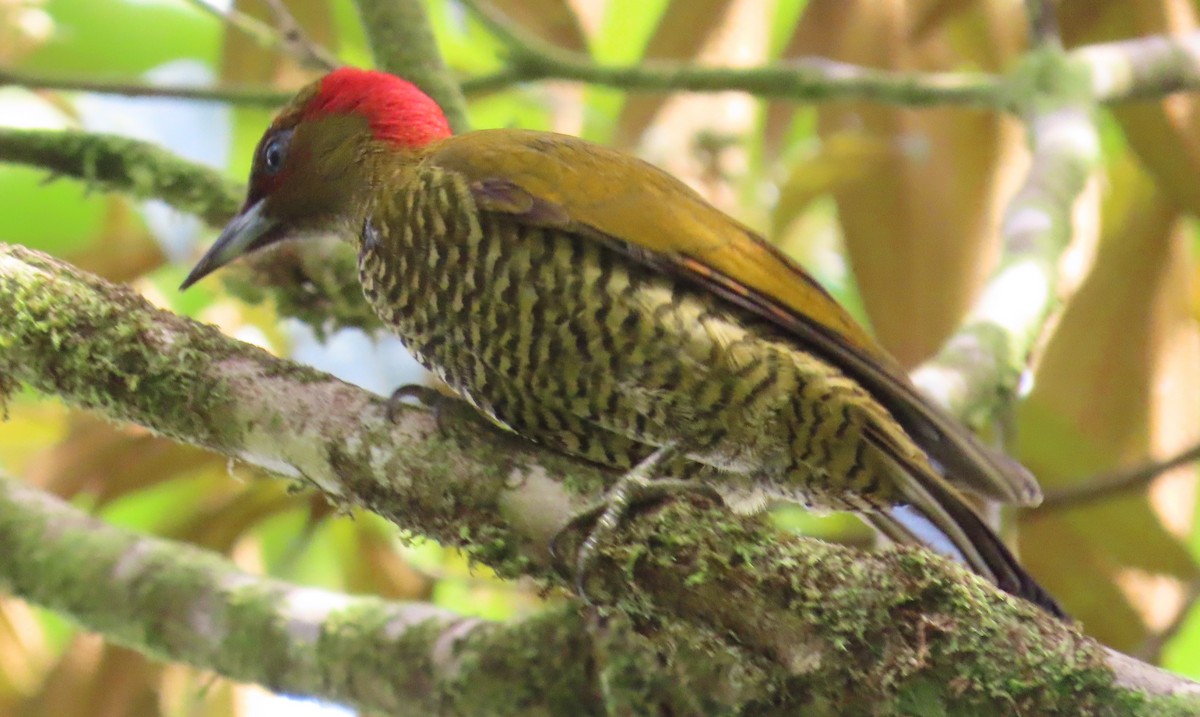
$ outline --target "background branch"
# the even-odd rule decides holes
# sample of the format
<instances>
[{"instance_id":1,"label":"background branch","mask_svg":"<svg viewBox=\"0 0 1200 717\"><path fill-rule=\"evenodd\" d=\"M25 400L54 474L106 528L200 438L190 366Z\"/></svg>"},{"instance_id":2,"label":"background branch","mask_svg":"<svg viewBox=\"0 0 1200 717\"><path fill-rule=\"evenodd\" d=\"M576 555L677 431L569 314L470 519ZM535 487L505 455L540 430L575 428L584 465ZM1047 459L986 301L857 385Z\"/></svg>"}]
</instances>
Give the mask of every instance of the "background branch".
<instances>
[{"instance_id":1,"label":"background branch","mask_svg":"<svg viewBox=\"0 0 1200 717\"><path fill-rule=\"evenodd\" d=\"M1028 56L1015 77L1026 89L1020 92L1032 161L1024 182L1007 207L1001 226L1003 245L1002 258L963 325L936 356L912 374L918 385L973 427L991 426L1007 415L1035 347L1068 298L1059 281L1059 261L1074 235L1072 214L1100 157L1100 140L1094 117L1094 100L1089 96L1091 69L1068 54L1053 50Z\"/></svg>"},{"instance_id":2,"label":"background branch","mask_svg":"<svg viewBox=\"0 0 1200 717\"><path fill-rule=\"evenodd\" d=\"M880 70L821 58L798 58L763 68L719 68L661 61L626 67L596 66L589 58L562 50L513 28L494 9L479 9L481 15L510 49L506 67L492 74L461 79L458 90L467 97L486 95L520 83L548 79L567 79L634 92L706 92L745 91L759 97L814 102L861 99L910 106L955 105L1013 111L1017 110L1006 77L977 73L929 73ZM1177 36L1144 38L1085 46L1066 54L1091 68L1092 97L1099 103L1108 104L1155 99L1171 93L1200 90L1200 32ZM188 87L41 75L0 68L0 84L50 90L92 92L134 97L166 97L276 108L290 100L294 92L252 87ZM414 76L401 68L399 74Z\"/></svg>"},{"instance_id":3,"label":"background branch","mask_svg":"<svg viewBox=\"0 0 1200 717\"><path fill-rule=\"evenodd\" d=\"M597 65L590 57L558 48L515 26L504 14L492 5L463 0L506 48L505 68L492 75L464 80L463 87L471 93L492 92L514 83L550 79L571 80L633 92L704 92L743 91L762 98L815 102L842 100L866 100L914 107L955 105L1013 112L1023 112L1023 92L1029 89L1019 67L1015 77L967 72L901 72L876 69L822 58L798 58L759 68L706 67L684 62L650 61L631 66ZM1174 37L1157 37L1088 46L1068 53L1070 63L1091 66L1095 102L1108 103L1159 97L1170 92L1200 90L1200 32ZM1049 5L1033 1L1038 13L1049 12Z\"/></svg>"},{"instance_id":4,"label":"background branch","mask_svg":"<svg viewBox=\"0 0 1200 717\"><path fill-rule=\"evenodd\" d=\"M1074 485L1056 490L1048 491L1040 509L1045 510L1082 506L1093 502L1107 499L1128 491L1142 489L1155 479L1168 471L1185 466L1200 460L1200 443L1190 447L1179 453L1164 460L1147 463L1127 470L1114 471L1091 477Z\"/></svg>"},{"instance_id":5,"label":"background branch","mask_svg":"<svg viewBox=\"0 0 1200 717\"><path fill-rule=\"evenodd\" d=\"M0 69L0 86L17 86L31 89L102 93L130 97L163 97L204 101L224 102L240 105L268 107L278 107L290 100L294 93L262 88L216 87L193 87L158 85L150 85L139 82L110 81L87 78L38 75L21 71Z\"/></svg>"},{"instance_id":6,"label":"background branch","mask_svg":"<svg viewBox=\"0 0 1200 717\"><path fill-rule=\"evenodd\" d=\"M502 625L456 615L423 603L397 603L301 587L244 573L214 554L186 545L139 535L96 520L53 497L8 478L0 480L0 589L69 616L83 627L143 653L212 670L232 679L261 684L281 693L311 695L392 715L480 714L474 706L488 703L488 715L528 715L532 709L549 714L598 714L596 675L591 671L591 643L576 610L552 609L528 620Z\"/></svg>"},{"instance_id":7,"label":"background branch","mask_svg":"<svg viewBox=\"0 0 1200 717\"><path fill-rule=\"evenodd\" d=\"M1026 0L1025 5L1030 27L1030 35L1032 42L1035 46L1055 46L1062 48L1056 9L1057 0Z\"/></svg>"},{"instance_id":8,"label":"background branch","mask_svg":"<svg viewBox=\"0 0 1200 717\"><path fill-rule=\"evenodd\" d=\"M46 169L56 176L72 177L84 182L88 188L122 193L141 199L160 199L180 210L195 214L217 229L222 226L238 211L245 193L244 186L209 168L181 158L153 144L116 136L69 131L19 130L0 128L0 160ZM348 246L336 240L286 244L247 259L224 273L223 282L239 297L256 304L271 294L281 315L297 318L318 329L351 326L370 329L380 326L377 318L363 299L358 283L355 252Z\"/></svg>"},{"instance_id":9,"label":"background branch","mask_svg":"<svg viewBox=\"0 0 1200 717\"><path fill-rule=\"evenodd\" d=\"M1200 87L1200 33L1190 33L1185 35L1152 37L1086 46L1075 50L1072 54L1086 63L1091 69L1093 95L1098 102L1108 103L1157 99L1176 91L1194 91Z\"/></svg>"},{"instance_id":10,"label":"background branch","mask_svg":"<svg viewBox=\"0 0 1200 717\"><path fill-rule=\"evenodd\" d=\"M151 144L118 136L65 131L23 130L0 128L0 161L19 163L46 169L54 176L69 176L85 181L91 188L124 193L139 199L161 199L177 209L197 215L210 224L218 225L228 220L241 205L244 191L239 184L229 181L224 174L184 159Z\"/></svg>"},{"instance_id":11,"label":"background branch","mask_svg":"<svg viewBox=\"0 0 1200 717\"><path fill-rule=\"evenodd\" d=\"M1002 232L1004 240L1003 258L964 324L935 357L912 373L915 381L924 391L949 407L953 413L975 427L991 425L1005 415L1028 368L1029 357L1043 331L1066 302L1058 281L1058 260L1071 239L1071 212L1099 155L1099 139L1087 106L1070 105L1041 111L1029 119L1033 163L1024 184L1006 211Z\"/></svg>"},{"instance_id":12,"label":"background branch","mask_svg":"<svg viewBox=\"0 0 1200 717\"><path fill-rule=\"evenodd\" d=\"M477 81L479 85L491 90L503 83L549 79L572 80L635 92L712 92L740 90L765 98L817 101L864 99L918 106L955 104L979 107L1002 107L1006 102L1002 79L996 76L979 73L910 73L873 69L821 58L798 59L767 67L747 69L701 67L688 63L659 61L624 67L596 65L589 57L561 49L517 28L503 13L491 5L469 0L463 0L506 48L506 69L497 75Z\"/></svg>"}]
</instances>

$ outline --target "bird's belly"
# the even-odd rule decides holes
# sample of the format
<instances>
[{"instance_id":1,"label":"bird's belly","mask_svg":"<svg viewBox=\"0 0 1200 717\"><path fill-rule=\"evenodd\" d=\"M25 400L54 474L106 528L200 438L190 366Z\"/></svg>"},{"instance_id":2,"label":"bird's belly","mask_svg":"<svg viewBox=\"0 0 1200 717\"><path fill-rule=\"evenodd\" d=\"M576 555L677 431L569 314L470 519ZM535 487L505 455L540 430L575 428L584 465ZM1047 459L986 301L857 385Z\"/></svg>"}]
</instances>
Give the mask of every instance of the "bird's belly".
<instances>
[{"instance_id":1,"label":"bird's belly","mask_svg":"<svg viewBox=\"0 0 1200 717\"><path fill-rule=\"evenodd\" d=\"M860 424L838 420L839 391L848 396L859 389L834 369L780 339L710 295L639 264L593 240L562 232L511 226L484 222L480 238L452 246L412 245L403 262L382 262L365 251L361 262L364 290L380 315L426 366L498 424L557 449L616 467L629 467L660 445L674 441L683 447L690 461L726 475L723 481L735 493L843 507L833 498L862 457L851 450L836 454L840 442L851 448Z\"/></svg>"},{"instance_id":2,"label":"bird's belly","mask_svg":"<svg viewBox=\"0 0 1200 717\"><path fill-rule=\"evenodd\" d=\"M647 447L683 439L699 460L732 466L754 460L741 454L747 445L728 438L743 424L771 408L766 388L784 388L768 378L775 370L755 354L752 332L699 293L642 267L592 241L565 233L485 225L477 244L409 246L404 275L379 269L366 251L362 261L364 291L381 316L426 366L497 422L525 436L603 462L623 466L640 457ZM738 390L750 380L758 391Z\"/></svg>"}]
</instances>

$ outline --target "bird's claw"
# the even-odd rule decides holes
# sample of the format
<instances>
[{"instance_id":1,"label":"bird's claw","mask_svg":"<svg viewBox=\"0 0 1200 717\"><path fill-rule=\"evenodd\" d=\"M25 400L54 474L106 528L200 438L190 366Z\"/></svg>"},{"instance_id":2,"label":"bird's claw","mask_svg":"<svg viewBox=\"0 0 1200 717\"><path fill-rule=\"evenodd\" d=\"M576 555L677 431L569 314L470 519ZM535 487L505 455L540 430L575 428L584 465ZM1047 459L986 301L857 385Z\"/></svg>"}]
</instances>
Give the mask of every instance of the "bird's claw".
<instances>
[{"instance_id":1,"label":"bird's claw","mask_svg":"<svg viewBox=\"0 0 1200 717\"><path fill-rule=\"evenodd\" d=\"M651 477L653 470L677 454L673 448L665 447L622 476L602 501L573 516L550 542L551 556L561 565L559 558L564 554L562 544L566 536L585 529L585 524L591 524L582 543L575 553L573 581L576 593L587 600L586 579L601 544L612 537L619 528L622 520L636 506L657 501L683 493L700 494L716 502L721 502L720 494L705 482Z\"/></svg>"},{"instance_id":2,"label":"bird's claw","mask_svg":"<svg viewBox=\"0 0 1200 717\"><path fill-rule=\"evenodd\" d=\"M454 400L453 398L432 387L421 384L407 384L396 388L386 402L385 414L389 422L394 423L398 422L401 408L406 404L408 399L415 399L431 411L439 431L444 433L442 419L442 410L448 401Z\"/></svg>"}]
</instances>

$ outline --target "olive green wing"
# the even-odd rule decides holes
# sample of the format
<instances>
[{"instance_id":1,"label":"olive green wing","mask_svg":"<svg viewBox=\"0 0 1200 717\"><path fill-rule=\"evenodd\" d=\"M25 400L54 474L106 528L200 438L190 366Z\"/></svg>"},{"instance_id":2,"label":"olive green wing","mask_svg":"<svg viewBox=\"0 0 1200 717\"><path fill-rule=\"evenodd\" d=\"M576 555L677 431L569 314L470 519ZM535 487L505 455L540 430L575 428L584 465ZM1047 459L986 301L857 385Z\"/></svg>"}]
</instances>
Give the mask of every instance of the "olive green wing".
<instances>
[{"instance_id":1,"label":"olive green wing","mask_svg":"<svg viewBox=\"0 0 1200 717\"><path fill-rule=\"evenodd\" d=\"M1040 503L1041 493L1034 478L1016 461L988 448L948 414L920 394L891 357L807 272L748 228L717 209L677 179L638 158L564 135L517 130L488 130L450 138L434 148L426 161L465 177L481 210L503 213L528 224L565 229L601 242L637 261L688 280L777 325L803 346L859 380L893 415L936 464L959 485L991 498L1027 505Z\"/></svg>"}]
</instances>

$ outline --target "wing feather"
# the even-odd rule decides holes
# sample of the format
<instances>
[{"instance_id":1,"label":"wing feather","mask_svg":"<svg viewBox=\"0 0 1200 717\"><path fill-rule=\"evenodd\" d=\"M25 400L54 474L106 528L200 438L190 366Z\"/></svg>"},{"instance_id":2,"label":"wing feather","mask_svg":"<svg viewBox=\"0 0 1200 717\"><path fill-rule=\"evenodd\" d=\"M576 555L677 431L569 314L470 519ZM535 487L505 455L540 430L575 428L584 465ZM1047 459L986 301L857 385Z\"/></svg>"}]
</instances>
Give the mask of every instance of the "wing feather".
<instances>
[{"instance_id":1,"label":"wing feather","mask_svg":"<svg viewBox=\"0 0 1200 717\"><path fill-rule=\"evenodd\" d=\"M447 139L433 149L427 161L465 177L481 210L502 213L531 225L568 230L600 242L642 264L679 276L774 324L801 345L861 382L956 484L990 498L1032 506L1041 501L1041 492L1033 476L1014 460L988 448L946 412L919 393L888 353L802 268L747 227L718 210L676 178L632 156L564 135L516 130L479 131Z\"/></svg>"}]
</instances>

